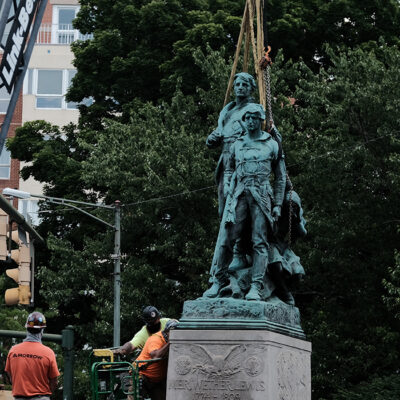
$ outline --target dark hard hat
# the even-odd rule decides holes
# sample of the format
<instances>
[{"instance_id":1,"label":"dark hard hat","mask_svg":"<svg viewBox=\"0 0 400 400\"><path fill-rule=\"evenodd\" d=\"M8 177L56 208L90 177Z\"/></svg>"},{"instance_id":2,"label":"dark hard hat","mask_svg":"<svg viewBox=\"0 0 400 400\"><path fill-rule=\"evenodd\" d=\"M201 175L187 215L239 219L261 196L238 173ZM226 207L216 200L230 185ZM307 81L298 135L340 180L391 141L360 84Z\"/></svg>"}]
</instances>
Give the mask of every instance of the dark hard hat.
<instances>
[{"instance_id":1,"label":"dark hard hat","mask_svg":"<svg viewBox=\"0 0 400 400\"><path fill-rule=\"evenodd\" d=\"M30 314L29 315L26 322L25 327L28 328L41 329L46 327L46 320L43 314L35 311Z\"/></svg>"},{"instance_id":2,"label":"dark hard hat","mask_svg":"<svg viewBox=\"0 0 400 400\"><path fill-rule=\"evenodd\" d=\"M179 321L175 319L170 319L169 322L168 320L164 329L164 331L168 331L172 329L176 328L176 327L179 323Z\"/></svg>"},{"instance_id":3,"label":"dark hard hat","mask_svg":"<svg viewBox=\"0 0 400 400\"><path fill-rule=\"evenodd\" d=\"M146 324L150 324L157 320L161 315L157 308L153 306L148 306L143 309L142 314L143 320L144 320Z\"/></svg>"}]
</instances>

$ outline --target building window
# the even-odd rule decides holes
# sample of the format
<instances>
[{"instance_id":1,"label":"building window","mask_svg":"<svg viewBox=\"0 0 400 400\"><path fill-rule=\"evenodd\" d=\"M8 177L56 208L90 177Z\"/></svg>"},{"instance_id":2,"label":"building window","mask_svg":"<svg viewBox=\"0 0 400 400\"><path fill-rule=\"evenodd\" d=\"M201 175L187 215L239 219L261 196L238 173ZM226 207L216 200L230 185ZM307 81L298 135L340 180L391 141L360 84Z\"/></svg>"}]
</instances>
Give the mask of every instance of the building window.
<instances>
[{"instance_id":1,"label":"building window","mask_svg":"<svg viewBox=\"0 0 400 400\"><path fill-rule=\"evenodd\" d=\"M11 156L9 151L6 148L4 144L4 146L0 156L0 179L10 179L11 160Z\"/></svg>"},{"instance_id":2,"label":"building window","mask_svg":"<svg viewBox=\"0 0 400 400\"><path fill-rule=\"evenodd\" d=\"M41 24L36 41L37 44L55 44L68 45L72 43L76 40L88 40L93 38L93 34L81 34L78 30L73 28L73 22L79 10L80 6L66 5L67 6L55 5L53 7L52 23L45 23Z\"/></svg>"},{"instance_id":3,"label":"building window","mask_svg":"<svg viewBox=\"0 0 400 400\"><path fill-rule=\"evenodd\" d=\"M5 114L7 111L8 106L11 96L8 92L4 85L3 87L0 88L0 114Z\"/></svg>"},{"instance_id":4,"label":"building window","mask_svg":"<svg viewBox=\"0 0 400 400\"><path fill-rule=\"evenodd\" d=\"M60 44L69 44L78 39L79 37L79 32L73 28L73 22L79 9L79 6L54 6L53 11L53 42Z\"/></svg>"},{"instance_id":5,"label":"building window","mask_svg":"<svg viewBox=\"0 0 400 400\"><path fill-rule=\"evenodd\" d=\"M75 75L77 71L75 70L68 70L67 75L67 84L68 88L70 87L72 83L72 79ZM70 109L77 109L77 107L78 103L72 102L68 102L67 104L67 108Z\"/></svg>"},{"instance_id":6,"label":"building window","mask_svg":"<svg viewBox=\"0 0 400 400\"><path fill-rule=\"evenodd\" d=\"M60 109L62 108L63 96L66 90L63 90L63 78L64 70L37 70L36 108L47 108Z\"/></svg>"},{"instance_id":7,"label":"building window","mask_svg":"<svg viewBox=\"0 0 400 400\"><path fill-rule=\"evenodd\" d=\"M24 94L32 94L36 96L36 109L78 109L78 103L72 102L67 102L65 99L65 95L72 82L72 78L76 75L76 70L63 69L61 70L37 69L29 69L24 84ZM81 103L88 106L93 103L89 98Z\"/></svg>"}]
</instances>

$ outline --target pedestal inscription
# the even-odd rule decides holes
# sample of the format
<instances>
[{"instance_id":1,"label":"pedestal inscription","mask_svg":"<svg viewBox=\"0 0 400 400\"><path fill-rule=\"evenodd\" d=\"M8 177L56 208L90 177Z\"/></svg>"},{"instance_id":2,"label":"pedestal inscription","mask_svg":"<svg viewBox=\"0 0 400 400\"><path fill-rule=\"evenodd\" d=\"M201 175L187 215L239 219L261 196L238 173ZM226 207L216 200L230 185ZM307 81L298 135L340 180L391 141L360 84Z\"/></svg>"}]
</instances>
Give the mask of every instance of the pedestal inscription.
<instances>
[{"instance_id":1,"label":"pedestal inscription","mask_svg":"<svg viewBox=\"0 0 400 400\"><path fill-rule=\"evenodd\" d=\"M271 332L266 331L180 330L172 331L171 337L167 389L167 400L296 400L311 400L310 352L311 348L310 343Z\"/></svg>"}]
</instances>

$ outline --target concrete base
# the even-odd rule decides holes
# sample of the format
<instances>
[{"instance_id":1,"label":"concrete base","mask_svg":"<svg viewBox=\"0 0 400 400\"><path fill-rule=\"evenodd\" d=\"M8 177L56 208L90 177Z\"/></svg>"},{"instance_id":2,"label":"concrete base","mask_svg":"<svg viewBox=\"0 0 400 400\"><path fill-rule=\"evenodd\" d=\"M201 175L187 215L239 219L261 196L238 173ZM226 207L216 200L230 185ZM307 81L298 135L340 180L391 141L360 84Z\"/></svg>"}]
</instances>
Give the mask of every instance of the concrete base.
<instances>
[{"instance_id":1,"label":"concrete base","mask_svg":"<svg viewBox=\"0 0 400 400\"><path fill-rule=\"evenodd\" d=\"M12 395L12 391L2 390L0 388L0 400L12 400L15 398Z\"/></svg>"},{"instance_id":2,"label":"concrete base","mask_svg":"<svg viewBox=\"0 0 400 400\"><path fill-rule=\"evenodd\" d=\"M257 330L172 330L170 337L170 343L167 389L167 400L311 400L311 343L306 341L269 331Z\"/></svg>"}]
</instances>

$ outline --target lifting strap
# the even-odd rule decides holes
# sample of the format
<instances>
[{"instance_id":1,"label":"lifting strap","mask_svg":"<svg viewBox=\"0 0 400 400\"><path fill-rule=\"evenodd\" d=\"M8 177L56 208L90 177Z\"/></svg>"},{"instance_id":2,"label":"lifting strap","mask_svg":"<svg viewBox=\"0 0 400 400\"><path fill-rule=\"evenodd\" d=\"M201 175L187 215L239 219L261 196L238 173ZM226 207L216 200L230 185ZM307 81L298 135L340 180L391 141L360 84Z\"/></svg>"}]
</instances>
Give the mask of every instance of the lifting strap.
<instances>
[{"instance_id":1,"label":"lifting strap","mask_svg":"<svg viewBox=\"0 0 400 400\"><path fill-rule=\"evenodd\" d=\"M231 93L244 38L245 38L243 61L243 71L248 73L250 53L250 45L252 50L255 72L259 93L259 103L262 104L267 113L268 131L272 131L274 124L272 109L271 82L270 78L272 61L269 55L271 48L268 44L267 37L265 10L265 0L246 0L240 31L235 53L234 60L226 92L223 106L225 107L228 102ZM289 221L288 244L290 248L292 239L291 235L292 225L293 199L292 200L293 186L287 172L287 179L289 183ZM256 38L254 30L254 19L256 19Z\"/></svg>"},{"instance_id":2,"label":"lifting strap","mask_svg":"<svg viewBox=\"0 0 400 400\"><path fill-rule=\"evenodd\" d=\"M270 104L271 95L270 94L270 70L271 60L269 57L270 48L266 46L264 35L265 26L264 19L264 0L246 0L241 26L232 68L224 101L224 107L228 102L233 84L242 47L243 40L245 37L243 63L243 71L247 72L249 67L250 47L253 57L255 72L259 94L259 103L267 110L269 122L273 121L272 114L272 110ZM256 21L256 34L254 30L254 18ZM268 48L267 52L264 51Z\"/></svg>"}]
</instances>

